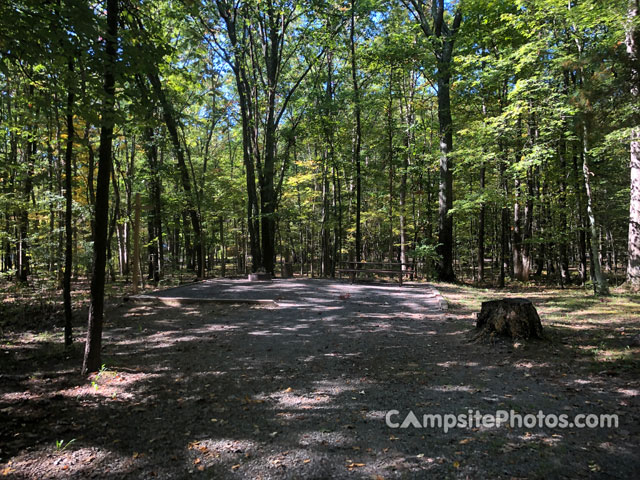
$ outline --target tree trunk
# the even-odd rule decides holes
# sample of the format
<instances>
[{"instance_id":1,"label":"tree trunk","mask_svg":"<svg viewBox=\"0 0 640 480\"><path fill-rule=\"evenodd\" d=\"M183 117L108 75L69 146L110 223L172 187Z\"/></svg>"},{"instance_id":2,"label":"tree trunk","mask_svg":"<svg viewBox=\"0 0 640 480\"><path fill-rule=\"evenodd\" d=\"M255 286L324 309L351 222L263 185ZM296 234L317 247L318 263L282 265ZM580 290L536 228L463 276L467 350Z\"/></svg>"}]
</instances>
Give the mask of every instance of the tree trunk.
<instances>
[{"instance_id":1,"label":"tree trunk","mask_svg":"<svg viewBox=\"0 0 640 480\"><path fill-rule=\"evenodd\" d=\"M151 173L150 194L152 206L149 221L149 279L153 280L155 283L159 282L163 267L162 214L161 191L161 179L159 171L158 148L155 133L153 127L147 127L145 134L145 147L147 159Z\"/></svg>"},{"instance_id":2,"label":"tree trunk","mask_svg":"<svg viewBox=\"0 0 640 480\"><path fill-rule=\"evenodd\" d=\"M30 273L29 250L29 204L33 189L33 158L36 153L37 146L34 133L36 120L34 117L30 131L31 135L27 138L27 142L24 157L24 161L26 165L26 169L24 182L23 199L24 204L20 210L18 218L18 251L17 258L17 279L18 283L27 284ZM30 84L29 91L30 96L33 97L34 90L34 86Z\"/></svg>"},{"instance_id":3,"label":"tree trunk","mask_svg":"<svg viewBox=\"0 0 640 480\"><path fill-rule=\"evenodd\" d=\"M486 206L483 200L481 204L478 219L478 224L477 247L478 256L477 260L478 272L477 278L480 283L484 281L485 246L485 218ZM484 195L485 185L486 168L483 161L480 168L480 189Z\"/></svg>"},{"instance_id":4,"label":"tree trunk","mask_svg":"<svg viewBox=\"0 0 640 480\"><path fill-rule=\"evenodd\" d=\"M355 0L352 4L351 13L350 38L351 58L351 70L354 99L354 111L355 121L353 143L353 160L356 170L355 186L356 194L356 213L355 250L356 262L362 261L362 244L361 221L361 121L360 96L357 73L355 34Z\"/></svg>"},{"instance_id":5,"label":"tree trunk","mask_svg":"<svg viewBox=\"0 0 640 480\"><path fill-rule=\"evenodd\" d=\"M72 78L74 70L74 62L72 58L68 63L69 80L67 100L66 124L67 130L67 135L65 157L65 260L63 282L63 299L65 316L64 339L67 347L71 345L73 341L72 332L73 316L71 296L71 281L73 265L73 239L72 216L73 191L72 188L72 163L74 131L73 118L73 108L75 99L72 83Z\"/></svg>"},{"instance_id":6,"label":"tree trunk","mask_svg":"<svg viewBox=\"0 0 640 480\"><path fill-rule=\"evenodd\" d=\"M415 122L413 107L413 101L416 83L415 78L411 75L407 86L405 83L405 93L404 98L405 148L402 161L402 171L400 184L399 207L400 241L400 256L401 270L406 270L407 258L407 209L406 205L408 172L410 163L411 151L413 143L413 134L414 130L412 127Z\"/></svg>"},{"instance_id":7,"label":"tree trunk","mask_svg":"<svg viewBox=\"0 0 640 480\"><path fill-rule=\"evenodd\" d=\"M567 145L565 139L559 139L560 149L559 155L561 179L560 182L559 208L559 222L560 238L558 247L559 251L560 281L563 286L571 283L571 279L569 267L567 237L567 184L566 180L567 170L567 163L566 159L567 151Z\"/></svg>"},{"instance_id":8,"label":"tree trunk","mask_svg":"<svg viewBox=\"0 0 640 480\"><path fill-rule=\"evenodd\" d=\"M119 218L121 218L120 203L120 194L118 180L112 165L112 172L111 170L115 202L110 220L106 243L107 251L107 266L110 280L112 283L116 281L116 277L112 260L112 239L117 227Z\"/></svg>"},{"instance_id":9,"label":"tree trunk","mask_svg":"<svg viewBox=\"0 0 640 480\"><path fill-rule=\"evenodd\" d=\"M445 61L441 61L438 66L438 112L440 139L440 171L439 194L438 252L440 256L437 266L438 280L449 282L455 281L455 274L453 268L453 218L449 215L449 211L452 207L453 201L453 170L451 155L453 149L452 134L452 122L450 100L450 57Z\"/></svg>"},{"instance_id":10,"label":"tree trunk","mask_svg":"<svg viewBox=\"0 0 640 480\"><path fill-rule=\"evenodd\" d=\"M583 171L584 181L587 203L587 216L589 221L591 250L591 264L593 271L594 293L598 295L608 295L609 291L606 278L603 274L601 268L600 259L599 244L595 216L593 210L593 202L590 181L591 173L588 166L588 157L589 153L588 144L588 130L585 119L583 126Z\"/></svg>"},{"instance_id":11,"label":"tree trunk","mask_svg":"<svg viewBox=\"0 0 640 480\"><path fill-rule=\"evenodd\" d=\"M627 280L634 288L640 287L640 128L637 127L632 130L630 147L631 153L631 183L630 212L629 220L628 251Z\"/></svg>"},{"instance_id":12,"label":"tree trunk","mask_svg":"<svg viewBox=\"0 0 640 480\"><path fill-rule=\"evenodd\" d=\"M388 178L389 202L388 206L389 210L389 247L388 258L390 263L393 261L394 253L394 239L393 218L394 178L394 152L393 135L394 131L393 112L393 68L391 68L389 74L389 94L387 110L387 126L388 160Z\"/></svg>"},{"instance_id":13,"label":"tree trunk","mask_svg":"<svg viewBox=\"0 0 640 480\"><path fill-rule=\"evenodd\" d=\"M96 188L94 251L93 272L90 291L90 302L86 343L82 371L85 374L99 370L101 364L101 343L104 308L104 296L109 195L109 183L112 164L112 141L115 117L115 73L117 57L118 9L118 0L107 0L107 23L104 74L104 98L100 139L98 174Z\"/></svg>"},{"instance_id":14,"label":"tree trunk","mask_svg":"<svg viewBox=\"0 0 640 480\"><path fill-rule=\"evenodd\" d=\"M630 152L630 167L631 171L630 184L630 195L628 247L627 281L634 288L640 288L640 127L635 126L631 131ZM639 0L630 0L628 10L629 24L626 37L627 50L632 64L631 93L635 103L635 113L638 113L637 105L640 94L640 89L638 85L640 81L640 56L638 52L638 47L640 31L634 23L640 10Z\"/></svg>"},{"instance_id":15,"label":"tree trunk","mask_svg":"<svg viewBox=\"0 0 640 480\"><path fill-rule=\"evenodd\" d=\"M133 233L134 246L133 259L132 286L132 290L135 295L138 291L141 274L140 267L140 224L141 202L140 192L135 194L134 220Z\"/></svg>"},{"instance_id":16,"label":"tree trunk","mask_svg":"<svg viewBox=\"0 0 640 480\"><path fill-rule=\"evenodd\" d=\"M499 172L501 187L503 194L503 202L505 203L501 208L500 251L500 265L499 288L505 288L505 279L507 264L507 259L509 228L509 210L506 204L508 200L508 185L506 177L506 160L500 161Z\"/></svg>"},{"instance_id":17,"label":"tree trunk","mask_svg":"<svg viewBox=\"0 0 640 480\"><path fill-rule=\"evenodd\" d=\"M521 197L521 182L516 173L516 177L514 181L514 190L515 198L513 214L513 225L512 238L513 252L512 257L513 273L515 278L520 281L523 281L523 271L524 267L523 262L522 231L522 220L520 199Z\"/></svg>"},{"instance_id":18,"label":"tree trunk","mask_svg":"<svg viewBox=\"0 0 640 480\"><path fill-rule=\"evenodd\" d=\"M322 257L321 272L322 276L329 276L331 271L331 255L330 234L329 217L330 213L329 194L328 163L328 156L326 150L323 154L322 177L322 201L321 224L321 259Z\"/></svg>"},{"instance_id":19,"label":"tree trunk","mask_svg":"<svg viewBox=\"0 0 640 480\"><path fill-rule=\"evenodd\" d=\"M225 226L224 228L225 223L224 219L221 215L219 218L220 241L221 245L221 276L224 277L226 276L227 250L226 246L225 233Z\"/></svg>"}]
</instances>

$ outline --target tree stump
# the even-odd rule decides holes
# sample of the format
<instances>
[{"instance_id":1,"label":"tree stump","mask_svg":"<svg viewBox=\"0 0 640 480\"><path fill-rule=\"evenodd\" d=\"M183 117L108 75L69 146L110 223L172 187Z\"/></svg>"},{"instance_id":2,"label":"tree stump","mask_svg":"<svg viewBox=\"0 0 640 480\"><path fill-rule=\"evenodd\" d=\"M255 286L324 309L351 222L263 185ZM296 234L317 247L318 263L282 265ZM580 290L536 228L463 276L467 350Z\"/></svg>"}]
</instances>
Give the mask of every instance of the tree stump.
<instances>
[{"instance_id":1,"label":"tree stump","mask_svg":"<svg viewBox=\"0 0 640 480\"><path fill-rule=\"evenodd\" d=\"M513 339L524 340L532 338L543 338L542 326L540 318L535 308L530 300L522 298L504 298L506 299L489 301L482 303L481 311L477 318L476 329L479 330L474 339L487 335L499 335L509 337Z\"/></svg>"}]
</instances>

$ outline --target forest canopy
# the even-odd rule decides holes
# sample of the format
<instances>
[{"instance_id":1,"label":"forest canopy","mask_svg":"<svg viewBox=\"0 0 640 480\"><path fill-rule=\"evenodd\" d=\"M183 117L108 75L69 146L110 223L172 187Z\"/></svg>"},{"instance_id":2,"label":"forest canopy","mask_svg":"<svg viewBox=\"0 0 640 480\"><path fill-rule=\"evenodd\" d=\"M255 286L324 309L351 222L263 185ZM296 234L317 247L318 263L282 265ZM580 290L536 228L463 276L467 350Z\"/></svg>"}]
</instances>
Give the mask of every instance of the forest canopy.
<instances>
[{"instance_id":1,"label":"forest canopy","mask_svg":"<svg viewBox=\"0 0 640 480\"><path fill-rule=\"evenodd\" d=\"M540 280L562 285L591 283L596 293L607 293L609 283L640 283L640 167L638 163L638 1L498 0L304 1L78 0L4 0L0 6L0 262L2 275L27 284L33 276L55 278L69 290L73 278L91 276L94 295L101 293L94 277L129 278L138 262L143 275L158 283L167 272L189 271L198 277L263 271L273 274L288 265L303 274L333 276L343 261L392 261L410 265L423 275L447 281L461 279L502 286L506 281ZM133 230L136 193L142 198L139 261L134 263Z\"/></svg>"}]
</instances>

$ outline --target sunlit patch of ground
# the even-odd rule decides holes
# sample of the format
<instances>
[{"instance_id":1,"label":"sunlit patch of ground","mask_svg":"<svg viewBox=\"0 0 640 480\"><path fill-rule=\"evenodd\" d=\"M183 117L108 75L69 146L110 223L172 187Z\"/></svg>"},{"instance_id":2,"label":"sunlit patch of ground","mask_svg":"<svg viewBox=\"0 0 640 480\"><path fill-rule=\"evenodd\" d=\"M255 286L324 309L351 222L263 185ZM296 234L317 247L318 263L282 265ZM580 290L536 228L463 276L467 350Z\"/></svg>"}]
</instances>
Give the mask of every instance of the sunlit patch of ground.
<instances>
[{"instance_id":1,"label":"sunlit patch of ground","mask_svg":"<svg viewBox=\"0 0 640 480\"><path fill-rule=\"evenodd\" d=\"M443 284L437 286L449 302L451 310L471 322L475 321L475 313L479 311L481 302L506 297L526 297L533 302L541 318L546 334L552 341L561 343L567 348L588 354L593 368L605 370L609 367L632 369L640 369L640 347L630 345L632 337L640 333L640 295L624 292L614 292L610 297L596 297L589 291L577 287L565 289L526 287L498 290L480 289L468 286Z\"/></svg>"}]
</instances>

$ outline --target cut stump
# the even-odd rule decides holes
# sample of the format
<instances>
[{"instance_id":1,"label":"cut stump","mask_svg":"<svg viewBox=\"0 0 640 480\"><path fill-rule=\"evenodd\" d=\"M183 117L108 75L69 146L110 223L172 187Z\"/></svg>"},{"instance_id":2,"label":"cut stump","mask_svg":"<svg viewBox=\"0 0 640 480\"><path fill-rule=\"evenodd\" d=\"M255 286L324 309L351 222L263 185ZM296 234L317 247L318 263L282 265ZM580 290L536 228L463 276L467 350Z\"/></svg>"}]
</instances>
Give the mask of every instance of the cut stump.
<instances>
[{"instance_id":1,"label":"cut stump","mask_svg":"<svg viewBox=\"0 0 640 480\"><path fill-rule=\"evenodd\" d=\"M498 335L520 340L526 340L532 338L543 339L542 325L540 318L535 308L530 300L522 298L504 298L506 299L483 302L480 313L477 318L476 329L478 331L474 336L474 340L486 335Z\"/></svg>"}]
</instances>

